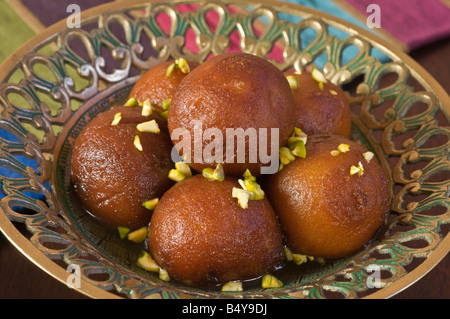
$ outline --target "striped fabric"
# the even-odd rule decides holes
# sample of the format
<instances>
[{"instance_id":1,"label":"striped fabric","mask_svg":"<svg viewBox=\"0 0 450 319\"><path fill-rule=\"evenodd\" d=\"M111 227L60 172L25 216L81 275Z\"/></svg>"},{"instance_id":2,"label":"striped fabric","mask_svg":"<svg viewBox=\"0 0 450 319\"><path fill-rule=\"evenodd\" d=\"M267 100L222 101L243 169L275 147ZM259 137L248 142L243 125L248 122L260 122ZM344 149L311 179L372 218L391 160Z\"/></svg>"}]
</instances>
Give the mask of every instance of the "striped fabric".
<instances>
[{"instance_id":1,"label":"striped fabric","mask_svg":"<svg viewBox=\"0 0 450 319\"><path fill-rule=\"evenodd\" d=\"M286 1L317 9L331 14L376 33L406 51L420 47L437 40L450 36L450 0L286 0ZM67 9L70 4L78 4L82 10L114 0L0 0L0 63L23 43L46 27L69 16ZM378 5L381 15L381 28L370 29L367 25L367 21L372 13L368 8L373 4Z\"/></svg>"}]
</instances>

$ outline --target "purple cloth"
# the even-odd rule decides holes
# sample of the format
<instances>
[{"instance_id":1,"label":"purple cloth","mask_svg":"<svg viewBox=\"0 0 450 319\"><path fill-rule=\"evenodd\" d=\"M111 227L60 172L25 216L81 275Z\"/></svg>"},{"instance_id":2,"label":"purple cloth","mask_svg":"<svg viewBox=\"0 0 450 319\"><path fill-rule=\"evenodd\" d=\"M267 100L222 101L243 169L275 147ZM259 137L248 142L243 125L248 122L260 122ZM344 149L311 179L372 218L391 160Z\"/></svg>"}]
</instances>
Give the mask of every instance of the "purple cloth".
<instances>
[{"instance_id":1,"label":"purple cloth","mask_svg":"<svg viewBox=\"0 0 450 319\"><path fill-rule=\"evenodd\" d=\"M376 4L380 7L381 27L390 33L402 42L408 46L411 50L430 43L450 36L450 6L439 0L344 0L349 4L355 8L367 17L373 12L367 12L367 9L370 4Z\"/></svg>"},{"instance_id":2,"label":"purple cloth","mask_svg":"<svg viewBox=\"0 0 450 319\"><path fill-rule=\"evenodd\" d=\"M71 4L76 4L80 6L81 11L85 10L92 7L109 2L114 1L112 0L48 0L20 0L45 26L49 26L63 19L65 19L71 15L71 12L67 12L67 7Z\"/></svg>"}]
</instances>

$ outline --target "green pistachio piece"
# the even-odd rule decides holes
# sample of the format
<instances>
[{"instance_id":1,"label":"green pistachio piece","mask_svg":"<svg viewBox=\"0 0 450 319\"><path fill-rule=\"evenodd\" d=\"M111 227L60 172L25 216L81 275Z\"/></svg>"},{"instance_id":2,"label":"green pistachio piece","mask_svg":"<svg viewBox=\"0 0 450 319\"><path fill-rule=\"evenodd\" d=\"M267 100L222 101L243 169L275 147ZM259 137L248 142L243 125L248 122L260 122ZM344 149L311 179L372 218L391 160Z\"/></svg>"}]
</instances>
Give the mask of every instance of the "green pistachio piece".
<instances>
[{"instance_id":1,"label":"green pistachio piece","mask_svg":"<svg viewBox=\"0 0 450 319\"><path fill-rule=\"evenodd\" d=\"M118 125L122 117L121 116L121 112L119 112L115 114L112 123L111 121L111 126L114 126Z\"/></svg>"},{"instance_id":2,"label":"green pistachio piece","mask_svg":"<svg viewBox=\"0 0 450 319\"><path fill-rule=\"evenodd\" d=\"M136 243L138 243L142 242L147 238L148 232L148 228L147 225L136 230L129 233L128 232L127 239Z\"/></svg>"},{"instance_id":3,"label":"green pistachio piece","mask_svg":"<svg viewBox=\"0 0 450 319\"><path fill-rule=\"evenodd\" d=\"M225 177L225 174L223 169L223 165L220 163L218 163L215 169L209 168L204 168L202 171L203 178L204 177L208 179L211 180L223 181Z\"/></svg>"},{"instance_id":4,"label":"green pistachio piece","mask_svg":"<svg viewBox=\"0 0 450 319\"><path fill-rule=\"evenodd\" d=\"M285 78L287 79L290 86L292 90L298 89L300 86L298 81L296 77L292 75L289 75Z\"/></svg>"},{"instance_id":5,"label":"green pistachio piece","mask_svg":"<svg viewBox=\"0 0 450 319\"><path fill-rule=\"evenodd\" d=\"M127 237L128 233L130 233L131 230L127 227L125 227L119 226L118 229L119 235L121 239L123 239Z\"/></svg>"},{"instance_id":6,"label":"green pistachio piece","mask_svg":"<svg viewBox=\"0 0 450 319\"><path fill-rule=\"evenodd\" d=\"M160 129L159 126L155 120L151 120L149 121L141 123L140 123L135 127L141 132L145 132L156 133L156 134L160 133Z\"/></svg>"},{"instance_id":7,"label":"green pistachio piece","mask_svg":"<svg viewBox=\"0 0 450 319\"><path fill-rule=\"evenodd\" d=\"M310 261L314 260L314 257L301 254L293 254L292 257L292 259L296 265L300 265L307 262L309 259Z\"/></svg>"},{"instance_id":8,"label":"green pistachio piece","mask_svg":"<svg viewBox=\"0 0 450 319\"><path fill-rule=\"evenodd\" d=\"M233 187L232 192L232 197L238 199L238 204L244 209L248 208L248 202L253 195L253 193L244 189L240 188Z\"/></svg>"},{"instance_id":9,"label":"green pistachio piece","mask_svg":"<svg viewBox=\"0 0 450 319\"><path fill-rule=\"evenodd\" d=\"M373 158L374 157L374 153L373 153L369 151L368 151L364 153L363 152L363 156L368 164L369 162L370 164L370 162Z\"/></svg>"},{"instance_id":10,"label":"green pistachio piece","mask_svg":"<svg viewBox=\"0 0 450 319\"><path fill-rule=\"evenodd\" d=\"M171 169L169 172L168 177L172 180L176 182L179 182L185 179L186 177L182 172L176 169Z\"/></svg>"},{"instance_id":11,"label":"green pistachio piece","mask_svg":"<svg viewBox=\"0 0 450 319\"><path fill-rule=\"evenodd\" d=\"M314 67L312 70L311 74L314 80L319 83L327 83L327 80L321 71Z\"/></svg>"},{"instance_id":12,"label":"green pistachio piece","mask_svg":"<svg viewBox=\"0 0 450 319\"><path fill-rule=\"evenodd\" d=\"M243 291L242 283L239 281L230 281L223 285L221 291L224 292L239 292Z\"/></svg>"},{"instance_id":13,"label":"green pistachio piece","mask_svg":"<svg viewBox=\"0 0 450 319\"><path fill-rule=\"evenodd\" d=\"M153 258L146 252L144 251L142 255L138 258L137 263L139 266L145 270L153 272L158 272L159 274L160 269L159 265L155 262Z\"/></svg>"},{"instance_id":14,"label":"green pistachio piece","mask_svg":"<svg viewBox=\"0 0 450 319\"><path fill-rule=\"evenodd\" d=\"M138 135L135 135L134 139L134 143L133 141L135 147L140 151L143 151L143 149L142 145L140 141L140 139Z\"/></svg>"},{"instance_id":15,"label":"green pistachio piece","mask_svg":"<svg viewBox=\"0 0 450 319\"><path fill-rule=\"evenodd\" d=\"M152 114L153 108L153 107L150 101L149 100L145 100L142 104L142 106L141 115L146 116L150 116Z\"/></svg>"},{"instance_id":16,"label":"green pistachio piece","mask_svg":"<svg viewBox=\"0 0 450 319\"><path fill-rule=\"evenodd\" d=\"M175 71L176 70L176 66L175 62L171 64L170 64L166 70L166 77L170 77Z\"/></svg>"},{"instance_id":17,"label":"green pistachio piece","mask_svg":"<svg viewBox=\"0 0 450 319\"><path fill-rule=\"evenodd\" d=\"M169 281L170 279L170 277L168 273L165 269L161 268L159 268L159 278L164 281Z\"/></svg>"},{"instance_id":18,"label":"green pistachio piece","mask_svg":"<svg viewBox=\"0 0 450 319\"><path fill-rule=\"evenodd\" d=\"M304 142L301 140L299 140L291 144L289 148L292 154L298 157L306 158L306 150Z\"/></svg>"},{"instance_id":19,"label":"green pistachio piece","mask_svg":"<svg viewBox=\"0 0 450 319\"><path fill-rule=\"evenodd\" d=\"M127 100L127 102L123 105L127 107L132 107L140 105L139 104L135 97L131 97L131 98Z\"/></svg>"},{"instance_id":20,"label":"green pistachio piece","mask_svg":"<svg viewBox=\"0 0 450 319\"><path fill-rule=\"evenodd\" d=\"M259 184L254 181L250 179L245 179L244 181L244 185L246 190L252 192L254 196L252 196L251 200L259 200L263 199L265 194L263 190L261 188Z\"/></svg>"},{"instance_id":21,"label":"green pistachio piece","mask_svg":"<svg viewBox=\"0 0 450 319\"><path fill-rule=\"evenodd\" d=\"M364 173L364 168L361 162L360 163L359 161L358 166L352 165L350 169L350 175L358 174L358 176L362 176Z\"/></svg>"},{"instance_id":22,"label":"green pistachio piece","mask_svg":"<svg viewBox=\"0 0 450 319\"><path fill-rule=\"evenodd\" d=\"M283 247L283 248L285 255L287 261L292 261L293 259L293 254L291 250L286 246Z\"/></svg>"},{"instance_id":23,"label":"green pistachio piece","mask_svg":"<svg viewBox=\"0 0 450 319\"><path fill-rule=\"evenodd\" d=\"M182 73L187 74L190 72L190 68L188 63L185 59L181 58L178 58L171 64L169 66L166 70L166 76L168 77L172 75L178 68Z\"/></svg>"},{"instance_id":24,"label":"green pistachio piece","mask_svg":"<svg viewBox=\"0 0 450 319\"><path fill-rule=\"evenodd\" d=\"M162 119L167 120L168 110L164 111L163 111L159 113L159 115Z\"/></svg>"},{"instance_id":25,"label":"green pistachio piece","mask_svg":"<svg viewBox=\"0 0 450 319\"><path fill-rule=\"evenodd\" d=\"M244 178L246 179L250 179L254 181L256 181L256 177L252 175L249 169L246 169L246 170L243 175Z\"/></svg>"},{"instance_id":26,"label":"green pistachio piece","mask_svg":"<svg viewBox=\"0 0 450 319\"><path fill-rule=\"evenodd\" d=\"M278 288L283 287L283 283L278 279L274 276L269 274L267 274L263 276L262 281L262 288L266 289L269 288Z\"/></svg>"},{"instance_id":27,"label":"green pistachio piece","mask_svg":"<svg viewBox=\"0 0 450 319\"><path fill-rule=\"evenodd\" d=\"M162 107L164 110L168 110L168 109L170 105L172 100L173 99L169 98L162 101Z\"/></svg>"},{"instance_id":28,"label":"green pistachio piece","mask_svg":"<svg viewBox=\"0 0 450 319\"><path fill-rule=\"evenodd\" d=\"M147 209L151 210L155 209L155 208L159 201L159 198L153 198L155 199L151 199L144 202L143 203L142 205Z\"/></svg>"},{"instance_id":29,"label":"green pistachio piece","mask_svg":"<svg viewBox=\"0 0 450 319\"><path fill-rule=\"evenodd\" d=\"M187 163L183 162L178 162L176 163L175 164L175 168L182 173L185 177L189 177L192 176L192 172L190 167Z\"/></svg>"},{"instance_id":30,"label":"green pistachio piece","mask_svg":"<svg viewBox=\"0 0 450 319\"><path fill-rule=\"evenodd\" d=\"M188 63L185 59L181 58L177 58L175 62L182 73L186 74L190 73L190 68Z\"/></svg>"},{"instance_id":31,"label":"green pistachio piece","mask_svg":"<svg viewBox=\"0 0 450 319\"><path fill-rule=\"evenodd\" d=\"M336 95L334 96L338 95L338 92L334 90L330 89L329 92L331 95Z\"/></svg>"},{"instance_id":32,"label":"green pistachio piece","mask_svg":"<svg viewBox=\"0 0 450 319\"><path fill-rule=\"evenodd\" d=\"M287 147L281 147L279 151L279 156L281 164L286 165L295 160L295 157Z\"/></svg>"}]
</instances>

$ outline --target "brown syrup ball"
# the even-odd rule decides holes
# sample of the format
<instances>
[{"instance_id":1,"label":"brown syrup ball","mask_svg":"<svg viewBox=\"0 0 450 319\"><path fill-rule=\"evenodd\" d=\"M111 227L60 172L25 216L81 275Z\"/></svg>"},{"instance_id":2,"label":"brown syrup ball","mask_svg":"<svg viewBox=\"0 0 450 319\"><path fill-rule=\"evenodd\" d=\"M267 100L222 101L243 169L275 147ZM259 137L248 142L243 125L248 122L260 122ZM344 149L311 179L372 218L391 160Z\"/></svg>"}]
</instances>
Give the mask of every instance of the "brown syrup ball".
<instances>
[{"instance_id":1,"label":"brown syrup ball","mask_svg":"<svg viewBox=\"0 0 450 319\"><path fill-rule=\"evenodd\" d=\"M314 135L309 138L306 145L306 158L299 158L285 166L281 171L268 177L264 189L278 216L289 248L295 252L317 257L330 258L335 258L347 256L362 248L372 237L384 222L390 207L390 195L388 180L382 168L374 156L369 163L363 155L367 150L360 145L342 136L330 135ZM349 144L349 151L332 156L331 152L337 150L340 144ZM353 164L358 168L360 162L363 168L363 174L349 174Z\"/></svg>"},{"instance_id":2,"label":"brown syrup ball","mask_svg":"<svg viewBox=\"0 0 450 319\"><path fill-rule=\"evenodd\" d=\"M294 129L294 102L290 86L282 72L267 60L251 54L241 53L226 53L214 57L204 62L185 77L181 82L172 100L168 113L168 125L172 140L178 150L183 156L188 155L192 168L199 172L206 167L215 167L220 161L228 175L241 176L248 168L254 176L260 174L263 166L269 166L256 151L261 146L266 146L267 154L272 154L271 150L278 152L279 147L287 142ZM272 129L277 130L279 135L274 143L278 147L271 148ZM267 138L258 138L262 128L267 128ZM247 139L241 144L236 135ZM249 133L246 138L242 133ZM239 144L242 148L239 152Z\"/></svg>"},{"instance_id":3,"label":"brown syrup ball","mask_svg":"<svg viewBox=\"0 0 450 319\"><path fill-rule=\"evenodd\" d=\"M168 173L173 165L170 155L172 146L165 122L155 116L141 116L141 107L114 107L93 118L80 133L74 144L71 163L71 176L74 189L85 209L101 223L109 228L126 227L133 229L148 225L152 212L142 206L143 202L161 196L173 183L168 177ZM139 132L136 125L153 119L158 123L160 128L160 133ZM138 150L134 144L135 135L139 136L143 151ZM111 125L115 115L121 112L121 119L118 125Z\"/></svg>"},{"instance_id":4,"label":"brown syrup ball","mask_svg":"<svg viewBox=\"0 0 450 319\"><path fill-rule=\"evenodd\" d=\"M293 92L295 101L295 111L296 127L301 128L307 135L318 134L334 134L349 137L351 132L351 113L349 103L343 90L338 86L328 81L319 85L318 81L314 79L311 73L304 71L300 74L290 71L285 72L286 76L292 76L296 78L298 82L298 88L293 88Z\"/></svg>"},{"instance_id":5,"label":"brown syrup ball","mask_svg":"<svg viewBox=\"0 0 450 319\"><path fill-rule=\"evenodd\" d=\"M186 284L197 286L213 286L235 280L253 279L275 270L284 265L284 256L281 231L273 209L267 199L249 201L248 208L244 209L239 206L237 199L232 197L232 187L240 187L236 179L228 176L222 181L208 180L199 174L178 183L168 190L160 200L154 211L149 228L149 250L156 262L169 273L170 277Z\"/></svg>"},{"instance_id":6,"label":"brown syrup ball","mask_svg":"<svg viewBox=\"0 0 450 319\"><path fill-rule=\"evenodd\" d=\"M175 61L169 61L163 62L147 70L138 80L133 87L130 93L129 98L135 97L137 101L141 103L148 99L158 110L163 111L162 102L165 100L173 97L175 91L181 81L186 75L178 67L174 68L170 75L165 74L167 70ZM191 70L198 66L198 62L188 62L189 68Z\"/></svg>"}]
</instances>

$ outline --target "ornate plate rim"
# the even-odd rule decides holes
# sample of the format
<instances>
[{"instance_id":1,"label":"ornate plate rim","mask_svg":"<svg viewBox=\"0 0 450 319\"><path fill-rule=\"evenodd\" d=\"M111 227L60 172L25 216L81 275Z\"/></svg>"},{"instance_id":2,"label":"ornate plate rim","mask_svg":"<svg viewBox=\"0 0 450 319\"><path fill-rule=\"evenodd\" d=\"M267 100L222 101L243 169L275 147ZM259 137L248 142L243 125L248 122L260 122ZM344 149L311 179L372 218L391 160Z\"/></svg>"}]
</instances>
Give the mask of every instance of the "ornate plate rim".
<instances>
[{"instance_id":1,"label":"ornate plate rim","mask_svg":"<svg viewBox=\"0 0 450 319\"><path fill-rule=\"evenodd\" d=\"M295 12L299 11L322 18L328 23L341 26L368 41L375 47L391 57L395 57L411 67L411 71L419 75L420 83L424 88L432 88L438 100L442 102L442 111L450 114L450 97L441 85L419 64L407 54L379 36L332 15L315 9L287 2L271 0L246 0L252 3L270 7L278 7L291 9ZM15 227L2 210L0 217L0 230L12 245L32 262L42 270L62 283L66 284L68 272L54 262L35 246ZM450 251L450 233L448 233L429 256L418 266L391 284L363 298L378 299L391 297L412 285L434 268ZM5 79L20 59L33 48L41 42L66 28L66 20L64 19L48 27L24 43L7 58L0 66L0 79ZM189 3L206 2L201 0L175 1L145 0L131 0L126 2L110 2L82 11L82 21L86 21L110 11L117 10L125 7L129 8L147 3L174 3L178 2ZM82 288L72 288L91 298L122 298L115 294L98 287L91 283L82 279Z\"/></svg>"}]
</instances>

